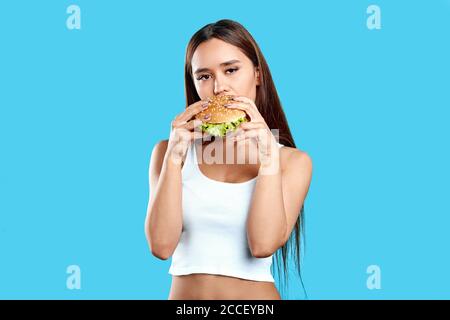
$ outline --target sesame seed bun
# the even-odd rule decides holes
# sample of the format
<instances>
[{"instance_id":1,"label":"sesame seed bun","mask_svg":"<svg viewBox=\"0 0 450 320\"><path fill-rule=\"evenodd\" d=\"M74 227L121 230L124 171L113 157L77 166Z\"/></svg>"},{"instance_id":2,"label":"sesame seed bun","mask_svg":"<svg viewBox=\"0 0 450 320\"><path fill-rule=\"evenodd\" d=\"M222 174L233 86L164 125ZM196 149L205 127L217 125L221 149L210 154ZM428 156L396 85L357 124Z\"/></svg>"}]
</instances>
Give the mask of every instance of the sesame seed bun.
<instances>
[{"instance_id":1,"label":"sesame seed bun","mask_svg":"<svg viewBox=\"0 0 450 320\"><path fill-rule=\"evenodd\" d=\"M230 109L222 106L232 101L230 96L222 95L211 97L211 101L206 109L196 115L195 118L205 123L211 124L215 124L235 121L241 118L246 116L246 114L243 110L235 109ZM212 115L209 119L205 120L204 116L208 114Z\"/></svg>"}]
</instances>

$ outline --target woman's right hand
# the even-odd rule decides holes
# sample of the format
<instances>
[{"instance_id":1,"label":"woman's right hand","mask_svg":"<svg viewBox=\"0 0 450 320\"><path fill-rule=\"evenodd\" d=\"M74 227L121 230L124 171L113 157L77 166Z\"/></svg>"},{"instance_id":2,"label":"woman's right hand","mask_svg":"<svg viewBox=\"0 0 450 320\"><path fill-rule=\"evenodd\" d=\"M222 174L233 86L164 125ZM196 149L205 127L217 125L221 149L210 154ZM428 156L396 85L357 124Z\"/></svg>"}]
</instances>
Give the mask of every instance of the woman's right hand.
<instances>
[{"instance_id":1,"label":"woman's right hand","mask_svg":"<svg viewBox=\"0 0 450 320\"><path fill-rule=\"evenodd\" d=\"M202 124L202 121L194 118L194 116L207 108L209 101L208 99L204 99L190 105L181 113L175 117L171 124L171 131L168 143L168 154L171 160L176 164L181 164L189 146L193 140L203 138L204 135L198 127ZM208 120L208 115L206 115L204 120Z\"/></svg>"}]
</instances>

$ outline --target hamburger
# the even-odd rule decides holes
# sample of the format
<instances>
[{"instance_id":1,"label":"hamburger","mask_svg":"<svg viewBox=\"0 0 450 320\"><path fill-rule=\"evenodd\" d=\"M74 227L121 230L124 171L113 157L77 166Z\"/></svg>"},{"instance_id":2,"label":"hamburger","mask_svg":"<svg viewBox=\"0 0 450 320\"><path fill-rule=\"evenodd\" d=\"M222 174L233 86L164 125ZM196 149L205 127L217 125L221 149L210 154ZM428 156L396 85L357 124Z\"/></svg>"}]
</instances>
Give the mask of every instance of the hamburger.
<instances>
[{"instance_id":1,"label":"hamburger","mask_svg":"<svg viewBox=\"0 0 450 320\"><path fill-rule=\"evenodd\" d=\"M195 115L195 118L203 122L200 126L202 131L214 136L224 137L228 133L236 130L240 124L247 121L246 114L243 110L235 109L230 109L223 106L226 104L232 102L231 96L223 95L219 95L211 97L208 107L204 110ZM206 114L210 114L210 118L205 119Z\"/></svg>"}]
</instances>

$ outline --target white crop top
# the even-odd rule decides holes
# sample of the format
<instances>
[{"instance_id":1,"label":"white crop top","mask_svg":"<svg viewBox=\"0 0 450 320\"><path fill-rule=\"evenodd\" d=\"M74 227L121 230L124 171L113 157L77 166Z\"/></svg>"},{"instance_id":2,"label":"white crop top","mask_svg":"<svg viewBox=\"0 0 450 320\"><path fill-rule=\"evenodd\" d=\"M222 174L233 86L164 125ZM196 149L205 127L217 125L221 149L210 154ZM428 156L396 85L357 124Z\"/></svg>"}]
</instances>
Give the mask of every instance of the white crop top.
<instances>
[{"instance_id":1,"label":"white crop top","mask_svg":"<svg viewBox=\"0 0 450 320\"><path fill-rule=\"evenodd\" d=\"M200 170L194 145L202 142L192 142L187 151L186 159L182 169L182 194L183 226L181 236L173 255L170 268L168 273L172 275L184 275L196 273L216 274L258 281L275 282L270 270L273 256L262 258L253 257L248 245L246 229L246 222L256 178L240 183L221 182L207 177ZM278 142L279 147L284 146Z\"/></svg>"}]
</instances>

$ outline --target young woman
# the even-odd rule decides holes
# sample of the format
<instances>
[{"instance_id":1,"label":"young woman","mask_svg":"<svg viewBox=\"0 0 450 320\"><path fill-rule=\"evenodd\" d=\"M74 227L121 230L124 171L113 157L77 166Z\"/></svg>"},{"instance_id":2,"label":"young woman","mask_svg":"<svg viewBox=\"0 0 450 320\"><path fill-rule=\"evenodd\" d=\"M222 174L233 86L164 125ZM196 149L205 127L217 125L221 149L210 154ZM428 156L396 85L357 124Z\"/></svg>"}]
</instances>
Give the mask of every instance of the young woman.
<instances>
[{"instance_id":1,"label":"young woman","mask_svg":"<svg viewBox=\"0 0 450 320\"><path fill-rule=\"evenodd\" d=\"M173 276L169 299L281 299L271 272L272 257L281 251L286 273L287 247L295 232L297 261L300 266L299 236L303 223L303 206L312 176L312 162L308 154L296 148L267 64L255 40L241 24L230 20L222 20L205 26L194 34L187 47L185 66L186 109L172 120L170 139L159 142L153 149L149 168L150 192L145 229L148 242L154 256L164 260L173 257L169 273ZM197 129L201 122L194 117L207 107L209 97L226 94L234 99L227 107L245 111L249 121L241 124L235 132L224 137L206 137ZM244 160L239 162L233 157L243 150ZM257 161L251 161L252 151Z\"/></svg>"}]
</instances>

